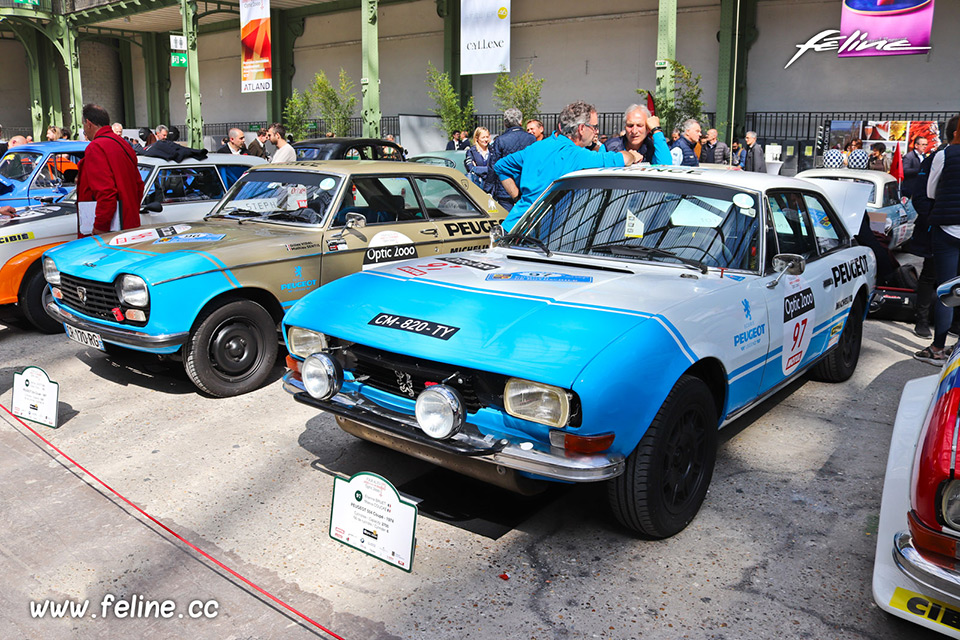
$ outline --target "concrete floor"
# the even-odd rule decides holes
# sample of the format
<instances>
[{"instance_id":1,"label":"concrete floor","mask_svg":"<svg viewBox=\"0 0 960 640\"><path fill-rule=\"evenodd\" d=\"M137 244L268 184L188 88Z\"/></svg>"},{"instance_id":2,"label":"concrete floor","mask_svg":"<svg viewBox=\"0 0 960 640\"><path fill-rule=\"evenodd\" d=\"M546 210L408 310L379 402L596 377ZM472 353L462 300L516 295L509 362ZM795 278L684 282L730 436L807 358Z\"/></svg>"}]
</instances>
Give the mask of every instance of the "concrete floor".
<instances>
[{"instance_id":1,"label":"concrete floor","mask_svg":"<svg viewBox=\"0 0 960 640\"><path fill-rule=\"evenodd\" d=\"M41 434L140 507L241 574L345 638L925 638L938 636L882 613L871 601L871 580L880 497L892 424L903 383L936 370L909 357L925 343L902 324L868 321L859 370L844 384L798 383L723 431L712 488L699 515L683 533L665 541L640 541L621 528L606 511L604 486L562 487L536 499L523 499L457 480L423 463L355 439L339 430L331 419L295 402L275 383L241 398L211 399L197 394L181 369L139 359L115 359L67 340L0 324L0 404L10 407L13 374L34 363L60 383L61 428L37 427ZM230 638L327 637L220 570L77 471L6 416L0 422L0 634L1 638ZM376 472L422 501L413 571L408 574L336 542L327 535L334 474L349 475L363 470ZM99 605L106 595L176 601L177 614L171 619L103 619ZM82 619L33 618L30 602L90 599L90 608ZM193 600L218 602L217 617L190 619L186 608Z\"/></svg>"}]
</instances>

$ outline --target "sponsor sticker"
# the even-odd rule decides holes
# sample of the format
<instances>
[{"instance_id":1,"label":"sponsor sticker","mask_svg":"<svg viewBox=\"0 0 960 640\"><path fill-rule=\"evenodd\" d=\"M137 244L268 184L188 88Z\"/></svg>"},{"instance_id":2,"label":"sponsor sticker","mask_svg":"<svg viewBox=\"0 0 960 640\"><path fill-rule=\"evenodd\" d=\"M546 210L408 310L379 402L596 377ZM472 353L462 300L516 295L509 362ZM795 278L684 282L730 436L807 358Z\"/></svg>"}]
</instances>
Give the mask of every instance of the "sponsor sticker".
<instances>
[{"instance_id":1,"label":"sponsor sticker","mask_svg":"<svg viewBox=\"0 0 960 640\"><path fill-rule=\"evenodd\" d=\"M960 630L960 611L946 603L897 586L890 601L890 606L918 617L922 617L954 630Z\"/></svg>"},{"instance_id":2,"label":"sponsor sticker","mask_svg":"<svg viewBox=\"0 0 960 640\"><path fill-rule=\"evenodd\" d=\"M327 247L328 251L332 252L345 250L349 247L344 239L337 240L327 240Z\"/></svg>"},{"instance_id":3,"label":"sponsor sticker","mask_svg":"<svg viewBox=\"0 0 960 640\"><path fill-rule=\"evenodd\" d=\"M195 233L189 233L161 238L151 244L182 243L213 242L219 241L225 238L225 234Z\"/></svg>"},{"instance_id":4,"label":"sponsor sticker","mask_svg":"<svg viewBox=\"0 0 960 640\"><path fill-rule=\"evenodd\" d=\"M394 231L381 231L372 238L364 255L362 265L363 270L369 269L384 264L417 257L417 250L412 240L404 234Z\"/></svg>"},{"instance_id":5,"label":"sponsor sticker","mask_svg":"<svg viewBox=\"0 0 960 640\"><path fill-rule=\"evenodd\" d=\"M593 276L582 276L551 272L514 272L512 273L505 273L491 274L486 276L486 281L533 281L563 283L573 282L584 283L593 282Z\"/></svg>"},{"instance_id":6,"label":"sponsor sticker","mask_svg":"<svg viewBox=\"0 0 960 640\"><path fill-rule=\"evenodd\" d=\"M838 343L845 323L841 322L831 327L830 331L828 343L827 348L831 348Z\"/></svg>"},{"instance_id":7,"label":"sponsor sticker","mask_svg":"<svg viewBox=\"0 0 960 640\"><path fill-rule=\"evenodd\" d=\"M174 236L189 231L192 226L182 224L165 227L142 229L135 230L117 235L110 239L108 244L112 246L125 246L130 244L148 242L162 238Z\"/></svg>"},{"instance_id":8,"label":"sponsor sticker","mask_svg":"<svg viewBox=\"0 0 960 640\"><path fill-rule=\"evenodd\" d=\"M486 271L494 270L499 268L499 265L489 263L470 259L461 257L450 257L446 258L440 258L439 260L451 263L455 265L468 267L479 270Z\"/></svg>"},{"instance_id":9,"label":"sponsor sticker","mask_svg":"<svg viewBox=\"0 0 960 640\"><path fill-rule=\"evenodd\" d=\"M766 333L766 325L762 322L755 321L752 316L752 307L749 299L744 298L741 303L744 319L743 331L733 336L733 344L741 351L760 345Z\"/></svg>"},{"instance_id":10,"label":"sponsor sticker","mask_svg":"<svg viewBox=\"0 0 960 640\"><path fill-rule=\"evenodd\" d=\"M314 249L321 249L322 245L314 242L306 241L303 242L288 244L283 245L287 251L296 251Z\"/></svg>"},{"instance_id":11,"label":"sponsor sticker","mask_svg":"<svg viewBox=\"0 0 960 640\"><path fill-rule=\"evenodd\" d=\"M460 328L433 322L403 316L380 313L367 324L410 332L447 341L460 330Z\"/></svg>"},{"instance_id":12,"label":"sponsor sticker","mask_svg":"<svg viewBox=\"0 0 960 640\"><path fill-rule=\"evenodd\" d=\"M36 238L35 237L34 232L26 232L22 233L5 236L0 237L0 244L7 244Z\"/></svg>"},{"instance_id":13,"label":"sponsor sticker","mask_svg":"<svg viewBox=\"0 0 960 640\"><path fill-rule=\"evenodd\" d=\"M803 360L810 343L815 323L815 301L814 294L811 288L805 286L801 277L787 282L785 289L783 321L784 325L782 356L781 361L784 375L792 374Z\"/></svg>"},{"instance_id":14,"label":"sponsor sticker","mask_svg":"<svg viewBox=\"0 0 960 640\"><path fill-rule=\"evenodd\" d=\"M844 263L833 267L832 272L834 286L839 286L865 274L868 270L868 260L865 254Z\"/></svg>"},{"instance_id":15,"label":"sponsor sticker","mask_svg":"<svg viewBox=\"0 0 960 640\"><path fill-rule=\"evenodd\" d=\"M461 268L461 265L457 264L453 264L446 262L432 262L432 263L412 265L406 265L397 267L397 270L416 277L424 275L431 271L437 271L452 268Z\"/></svg>"},{"instance_id":16,"label":"sponsor sticker","mask_svg":"<svg viewBox=\"0 0 960 640\"><path fill-rule=\"evenodd\" d=\"M487 248L485 245L469 245L471 246L456 247L449 249L450 253L468 252L477 250L481 250Z\"/></svg>"},{"instance_id":17,"label":"sponsor sticker","mask_svg":"<svg viewBox=\"0 0 960 640\"><path fill-rule=\"evenodd\" d=\"M851 304L853 297L851 294L839 300L836 304L835 310L839 310Z\"/></svg>"},{"instance_id":18,"label":"sponsor sticker","mask_svg":"<svg viewBox=\"0 0 960 640\"><path fill-rule=\"evenodd\" d=\"M634 213L628 210L626 214L624 236L628 238L643 238L644 228L643 221L637 217Z\"/></svg>"},{"instance_id":19,"label":"sponsor sticker","mask_svg":"<svg viewBox=\"0 0 960 640\"><path fill-rule=\"evenodd\" d=\"M490 232L493 220L472 220L470 221L452 222L444 223L444 227L450 237L475 235L486 234Z\"/></svg>"}]
</instances>

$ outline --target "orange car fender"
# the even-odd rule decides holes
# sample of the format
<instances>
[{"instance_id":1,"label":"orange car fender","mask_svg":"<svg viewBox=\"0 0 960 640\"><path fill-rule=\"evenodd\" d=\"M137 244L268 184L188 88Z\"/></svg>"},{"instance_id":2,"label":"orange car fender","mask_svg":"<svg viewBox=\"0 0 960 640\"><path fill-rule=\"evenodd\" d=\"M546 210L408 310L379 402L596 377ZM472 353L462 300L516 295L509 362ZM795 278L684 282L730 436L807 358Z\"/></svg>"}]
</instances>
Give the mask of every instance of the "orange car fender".
<instances>
[{"instance_id":1,"label":"orange car fender","mask_svg":"<svg viewBox=\"0 0 960 640\"><path fill-rule=\"evenodd\" d=\"M46 250L64 243L57 242L41 246L34 247L15 256L6 262L0 270L0 304L9 304L17 302L20 285L27 270L37 261Z\"/></svg>"}]
</instances>

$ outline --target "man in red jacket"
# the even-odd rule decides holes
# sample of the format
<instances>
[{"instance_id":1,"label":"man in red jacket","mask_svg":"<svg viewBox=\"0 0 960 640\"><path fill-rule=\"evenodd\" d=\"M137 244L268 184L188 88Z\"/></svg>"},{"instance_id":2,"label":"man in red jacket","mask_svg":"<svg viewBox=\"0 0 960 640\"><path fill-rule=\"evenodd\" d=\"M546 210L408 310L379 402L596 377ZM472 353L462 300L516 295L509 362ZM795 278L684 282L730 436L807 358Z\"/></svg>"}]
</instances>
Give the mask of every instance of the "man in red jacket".
<instances>
[{"instance_id":1,"label":"man in red jacket","mask_svg":"<svg viewBox=\"0 0 960 640\"><path fill-rule=\"evenodd\" d=\"M86 104L82 111L84 133L90 142L79 165L77 188L79 235L103 234L112 231L140 227L140 207L144 186L138 169L136 156L130 145L112 131L108 112L102 107L92 104Z\"/></svg>"}]
</instances>

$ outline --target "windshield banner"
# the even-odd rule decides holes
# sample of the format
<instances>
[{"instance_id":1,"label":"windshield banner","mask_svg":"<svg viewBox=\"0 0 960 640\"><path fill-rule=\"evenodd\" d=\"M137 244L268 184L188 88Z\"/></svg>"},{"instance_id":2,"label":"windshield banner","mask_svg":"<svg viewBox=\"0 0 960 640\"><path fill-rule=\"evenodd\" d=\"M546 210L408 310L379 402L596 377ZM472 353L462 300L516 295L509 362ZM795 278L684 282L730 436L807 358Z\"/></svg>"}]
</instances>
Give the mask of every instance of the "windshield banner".
<instances>
[{"instance_id":1,"label":"windshield banner","mask_svg":"<svg viewBox=\"0 0 960 640\"><path fill-rule=\"evenodd\" d=\"M272 91L272 82L270 5L268 0L241 0L240 7L242 62L242 93Z\"/></svg>"},{"instance_id":2,"label":"windshield banner","mask_svg":"<svg viewBox=\"0 0 960 640\"><path fill-rule=\"evenodd\" d=\"M510 72L510 0L461 0L461 42L460 47L461 75L468 75Z\"/></svg>"}]
</instances>

